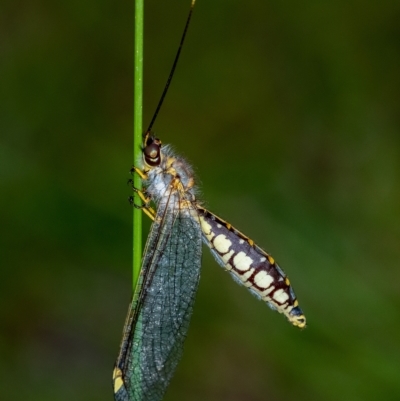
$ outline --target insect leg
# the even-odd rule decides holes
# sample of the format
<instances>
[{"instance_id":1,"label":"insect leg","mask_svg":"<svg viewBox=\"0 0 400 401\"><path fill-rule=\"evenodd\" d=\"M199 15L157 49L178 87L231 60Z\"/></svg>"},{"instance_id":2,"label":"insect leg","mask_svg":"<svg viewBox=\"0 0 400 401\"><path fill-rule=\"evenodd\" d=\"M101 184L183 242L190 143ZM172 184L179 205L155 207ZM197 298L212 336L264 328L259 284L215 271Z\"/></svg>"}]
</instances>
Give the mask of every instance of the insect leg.
<instances>
[{"instance_id":1,"label":"insect leg","mask_svg":"<svg viewBox=\"0 0 400 401\"><path fill-rule=\"evenodd\" d=\"M138 168L134 166L132 166L130 170L130 172L131 174L136 173L139 175L141 179L146 180L148 179L148 174L147 176L146 172L145 172Z\"/></svg>"},{"instance_id":2,"label":"insect leg","mask_svg":"<svg viewBox=\"0 0 400 401\"><path fill-rule=\"evenodd\" d=\"M129 196L129 201L135 208L140 209L152 220L153 220L154 222L156 213L153 208L149 206L151 199L152 198L148 196L147 197L145 192L137 189L138 188L132 187L133 191L137 193L143 203L143 205L136 205L134 202L133 196ZM132 184L132 179L127 182Z\"/></svg>"}]
</instances>

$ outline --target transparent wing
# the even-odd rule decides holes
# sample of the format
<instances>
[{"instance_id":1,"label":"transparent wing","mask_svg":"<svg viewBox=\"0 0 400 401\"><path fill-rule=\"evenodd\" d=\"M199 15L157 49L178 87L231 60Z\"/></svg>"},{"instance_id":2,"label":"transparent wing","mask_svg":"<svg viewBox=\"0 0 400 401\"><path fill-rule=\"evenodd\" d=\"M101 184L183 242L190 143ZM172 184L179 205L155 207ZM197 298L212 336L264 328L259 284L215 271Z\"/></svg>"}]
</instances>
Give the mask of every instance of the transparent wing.
<instances>
[{"instance_id":1,"label":"transparent wing","mask_svg":"<svg viewBox=\"0 0 400 401\"><path fill-rule=\"evenodd\" d=\"M143 259L141 280L132 302L125 325L121 348L114 373L114 391L116 401L154 401L161 400L181 356L184 342L188 329L200 275L201 253L201 231L196 211L188 206L180 210L178 201L175 208L171 207L172 200L168 203L159 207L148 238Z\"/></svg>"}]
</instances>

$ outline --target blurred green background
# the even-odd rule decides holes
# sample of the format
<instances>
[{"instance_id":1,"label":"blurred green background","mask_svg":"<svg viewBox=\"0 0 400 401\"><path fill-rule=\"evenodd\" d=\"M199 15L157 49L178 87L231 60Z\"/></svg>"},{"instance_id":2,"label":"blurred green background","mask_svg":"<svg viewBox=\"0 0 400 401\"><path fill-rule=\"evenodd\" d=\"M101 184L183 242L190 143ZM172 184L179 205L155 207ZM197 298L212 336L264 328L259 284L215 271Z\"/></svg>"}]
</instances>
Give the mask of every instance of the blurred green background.
<instances>
[{"instance_id":1,"label":"blurred green background","mask_svg":"<svg viewBox=\"0 0 400 401\"><path fill-rule=\"evenodd\" d=\"M267 249L288 273L309 323L301 332L234 283L204 249L202 278L184 355L165 400L276 400L400 400L400 245L400 23L400 1L256 1L198 0L187 40L172 86L154 129L165 143L170 143L195 166L206 205ZM2 1L0 7L0 63L1 281L0 370L3 400L112 400L111 376L131 292L131 208L126 200L131 193L126 183L132 159L133 2L75 1L56 3L49 1ZM144 126L148 124L166 80L189 9L189 0L148 1L146 7Z\"/></svg>"}]
</instances>

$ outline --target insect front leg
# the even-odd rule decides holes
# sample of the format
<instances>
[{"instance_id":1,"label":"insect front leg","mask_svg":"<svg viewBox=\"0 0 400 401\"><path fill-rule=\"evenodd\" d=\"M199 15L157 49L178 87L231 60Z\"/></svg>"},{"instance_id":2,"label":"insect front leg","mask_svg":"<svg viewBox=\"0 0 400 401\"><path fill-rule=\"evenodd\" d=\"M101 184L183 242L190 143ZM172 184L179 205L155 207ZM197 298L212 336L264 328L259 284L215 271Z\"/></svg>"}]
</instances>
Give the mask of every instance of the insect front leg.
<instances>
[{"instance_id":1,"label":"insect front leg","mask_svg":"<svg viewBox=\"0 0 400 401\"><path fill-rule=\"evenodd\" d=\"M130 170L130 172L133 176L134 173L137 173L140 177L143 180L147 180L148 178L147 172L142 170L135 166L132 166Z\"/></svg>"},{"instance_id":2,"label":"insect front leg","mask_svg":"<svg viewBox=\"0 0 400 401\"><path fill-rule=\"evenodd\" d=\"M150 206L151 198L150 196L147 196L147 193L138 189L133 186L133 180L132 179L128 180L128 184L131 184L132 186L133 191L136 192L143 203L142 205L138 205L134 203L134 199L131 195L128 199L131 205L138 209L141 209L150 219L154 221L156 213L154 209Z\"/></svg>"}]
</instances>

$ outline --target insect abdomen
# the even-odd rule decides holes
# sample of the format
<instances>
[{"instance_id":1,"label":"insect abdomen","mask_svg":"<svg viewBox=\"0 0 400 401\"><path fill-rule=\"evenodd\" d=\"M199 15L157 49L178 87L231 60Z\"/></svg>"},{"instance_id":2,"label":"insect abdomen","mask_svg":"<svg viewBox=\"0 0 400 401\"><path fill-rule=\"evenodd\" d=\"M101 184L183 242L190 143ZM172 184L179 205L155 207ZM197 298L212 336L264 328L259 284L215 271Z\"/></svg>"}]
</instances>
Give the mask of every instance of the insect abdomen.
<instances>
[{"instance_id":1,"label":"insect abdomen","mask_svg":"<svg viewBox=\"0 0 400 401\"><path fill-rule=\"evenodd\" d=\"M301 328L305 327L305 318L302 311L298 306L298 302L292 287L286 275L275 262L273 258L256 245L253 241L242 234L221 219L204 209L200 209L200 221L202 229L204 242L209 246L218 263L230 272L235 280L245 286L259 298L267 302L271 308L285 314L288 319L292 324Z\"/></svg>"}]
</instances>

